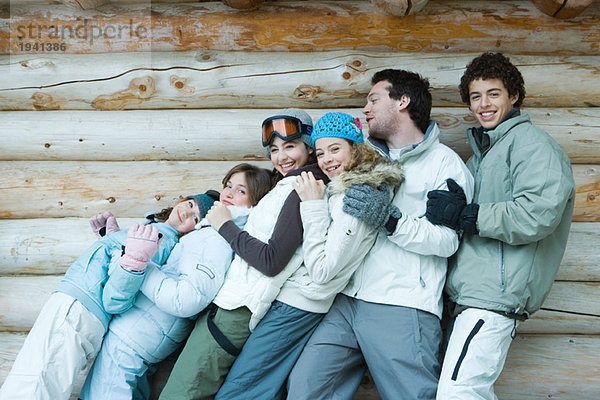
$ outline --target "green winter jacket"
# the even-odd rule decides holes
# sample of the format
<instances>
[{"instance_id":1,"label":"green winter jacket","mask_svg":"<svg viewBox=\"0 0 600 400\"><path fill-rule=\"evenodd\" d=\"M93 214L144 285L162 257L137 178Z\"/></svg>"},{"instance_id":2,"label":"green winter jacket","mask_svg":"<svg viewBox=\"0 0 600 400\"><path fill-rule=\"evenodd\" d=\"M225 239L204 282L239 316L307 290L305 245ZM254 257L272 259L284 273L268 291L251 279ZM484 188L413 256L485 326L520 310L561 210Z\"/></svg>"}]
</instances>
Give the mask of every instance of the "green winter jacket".
<instances>
[{"instance_id":1,"label":"green winter jacket","mask_svg":"<svg viewBox=\"0 0 600 400\"><path fill-rule=\"evenodd\" d=\"M564 253L571 222L575 195L575 186L569 159L549 135L531 123L528 115L518 115L503 122L494 129L483 134L489 136L489 146L484 147L475 139L474 128L468 130L468 139L475 153L466 164L475 178L475 190L473 202L480 205L477 221L478 235L465 234L457 252L449 261L449 271L445 289L451 300L459 305L504 312L529 315L539 309L550 289Z\"/></svg>"}]
</instances>

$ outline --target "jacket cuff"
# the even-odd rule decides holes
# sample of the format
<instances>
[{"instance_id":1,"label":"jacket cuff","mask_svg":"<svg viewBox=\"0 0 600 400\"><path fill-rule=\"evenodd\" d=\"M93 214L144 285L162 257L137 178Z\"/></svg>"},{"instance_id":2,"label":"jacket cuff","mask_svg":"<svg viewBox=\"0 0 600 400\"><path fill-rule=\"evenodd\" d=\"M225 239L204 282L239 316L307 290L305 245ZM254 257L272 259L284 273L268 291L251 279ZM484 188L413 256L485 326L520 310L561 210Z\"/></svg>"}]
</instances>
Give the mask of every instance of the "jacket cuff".
<instances>
[{"instance_id":1,"label":"jacket cuff","mask_svg":"<svg viewBox=\"0 0 600 400\"><path fill-rule=\"evenodd\" d=\"M241 232L242 231L232 220L228 220L219 228L218 232L228 243L232 243Z\"/></svg>"}]
</instances>

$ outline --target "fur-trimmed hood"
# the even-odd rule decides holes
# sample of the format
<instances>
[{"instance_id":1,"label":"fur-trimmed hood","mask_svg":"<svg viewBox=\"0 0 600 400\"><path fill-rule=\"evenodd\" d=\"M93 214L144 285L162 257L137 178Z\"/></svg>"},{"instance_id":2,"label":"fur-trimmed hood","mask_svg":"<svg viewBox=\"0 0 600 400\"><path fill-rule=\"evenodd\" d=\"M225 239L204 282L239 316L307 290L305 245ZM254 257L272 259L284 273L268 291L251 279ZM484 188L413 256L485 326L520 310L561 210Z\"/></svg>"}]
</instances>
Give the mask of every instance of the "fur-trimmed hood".
<instances>
[{"instance_id":1,"label":"fur-trimmed hood","mask_svg":"<svg viewBox=\"0 0 600 400\"><path fill-rule=\"evenodd\" d=\"M392 161L383 157L379 157L376 161L370 162L364 162L351 170L343 172L333 178L328 186L331 193L343 193L346 189L352 185L361 184L367 184L375 188L382 184L386 184L394 189L400 186L404 179L402 164L397 161Z\"/></svg>"}]
</instances>

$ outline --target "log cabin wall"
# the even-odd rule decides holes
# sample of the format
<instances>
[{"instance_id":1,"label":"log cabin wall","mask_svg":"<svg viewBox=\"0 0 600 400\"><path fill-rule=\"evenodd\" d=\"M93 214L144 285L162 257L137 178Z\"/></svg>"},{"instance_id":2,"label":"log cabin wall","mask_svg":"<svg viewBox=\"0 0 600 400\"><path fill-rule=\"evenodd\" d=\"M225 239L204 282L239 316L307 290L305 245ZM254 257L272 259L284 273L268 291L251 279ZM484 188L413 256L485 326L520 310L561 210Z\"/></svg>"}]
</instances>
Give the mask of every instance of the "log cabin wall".
<instances>
[{"instance_id":1,"label":"log cabin wall","mask_svg":"<svg viewBox=\"0 0 600 400\"><path fill-rule=\"evenodd\" d=\"M373 72L387 67L415 70L431 80L434 105L433 116L442 129L441 139L466 159L470 154L464 130L475 121L459 98L457 85L467 63L482 51L503 51L519 68L525 77L527 96L523 106L534 122L552 135L571 159L577 186L577 197L568 247L554 285L540 312L520 326L496 390L500 399L600 399L600 104L600 2L596 1L578 15L565 19L549 17L528 0L484 1L431 0L414 14L400 17L387 14L367 1L268 1L251 10L238 10L219 2L144 1L78 2L79 7L42 0L0 0L0 211L0 384L4 379L42 305L71 262L94 240L86 218L105 210L113 211L125 228L145 213L173 203L179 196L219 188L221 175L231 166L244 160L269 167L258 139L260 122L275 109L293 106L307 109L315 121L326 112L336 108L360 117ZM375 387L367 377L355 399L379 399ZM162 364L154 382L156 396L168 373L172 359Z\"/></svg>"}]
</instances>

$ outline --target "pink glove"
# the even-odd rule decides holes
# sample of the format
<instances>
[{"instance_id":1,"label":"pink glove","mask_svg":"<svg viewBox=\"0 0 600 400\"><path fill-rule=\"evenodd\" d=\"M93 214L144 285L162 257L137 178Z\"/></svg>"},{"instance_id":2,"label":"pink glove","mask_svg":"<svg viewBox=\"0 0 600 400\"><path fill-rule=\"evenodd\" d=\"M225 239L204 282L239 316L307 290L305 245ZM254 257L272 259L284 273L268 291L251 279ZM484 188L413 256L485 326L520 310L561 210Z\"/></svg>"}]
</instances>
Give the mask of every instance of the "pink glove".
<instances>
[{"instance_id":1,"label":"pink glove","mask_svg":"<svg viewBox=\"0 0 600 400\"><path fill-rule=\"evenodd\" d=\"M106 234L116 232L120 230L119 226L116 219L112 213L107 211L101 215L97 215L90 218L89 222L92 229L97 238L101 238Z\"/></svg>"},{"instance_id":2,"label":"pink glove","mask_svg":"<svg viewBox=\"0 0 600 400\"><path fill-rule=\"evenodd\" d=\"M160 242L158 228L152 225L143 225L135 224L129 229L125 249L125 253L121 258L120 265L127 270L134 272L141 272L145 270L147 263L154 255L158 250Z\"/></svg>"}]
</instances>

